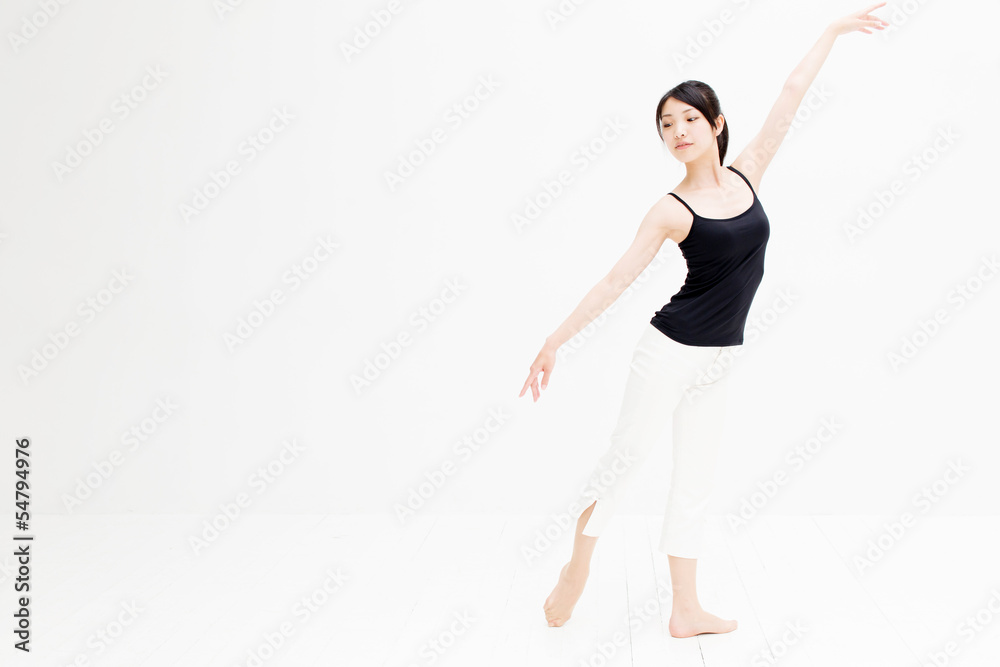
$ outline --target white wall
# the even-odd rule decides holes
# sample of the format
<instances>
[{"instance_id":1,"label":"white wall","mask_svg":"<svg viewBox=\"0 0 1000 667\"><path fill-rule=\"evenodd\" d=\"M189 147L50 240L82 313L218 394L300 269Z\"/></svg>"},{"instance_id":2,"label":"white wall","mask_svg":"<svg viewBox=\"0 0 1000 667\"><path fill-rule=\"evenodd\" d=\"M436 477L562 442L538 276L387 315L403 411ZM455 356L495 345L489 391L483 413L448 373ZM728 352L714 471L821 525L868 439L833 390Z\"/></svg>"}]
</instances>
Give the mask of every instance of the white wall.
<instances>
[{"instance_id":1,"label":"white wall","mask_svg":"<svg viewBox=\"0 0 1000 667\"><path fill-rule=\"evenodd\" d=\"M406 2L361 52L348 59L341 48L388 3L246 2L220 17L212 3L69 3L18 48L10 41L39 10L37 2L18 1L3 6L0 195L3 431L8 487L14 438L31 438L35 512L213 512L246 492L256 512L386 512L449 460L456 468L424 507L440 511L560 512L572 501L614 428L633 347L650 317L681 286L684 260L670 241L653 269L572 355L560 359L541 401L516 397L540 345L626 249L647 209L685 174L658 142L653 116L659 96L683 79L701 79L716 88L731 127L728 165L758 130L786 78L829 22L865 3L719 2L710 4L588 2L553 28L541 3ZM956 459L971 467L932 509L940 514L995 513L997 331L1000 279L991 279L961 308L948 296L958 284L974 280L984 258L1000 259L996 167L996 3L911 3L880 9L893 31L841 36L815 81L800 125L788 135L759 190L772 227L764 274L747 331L783 290L795 303L745 348L735 368L714 512L730 512L778 470L790 475L764 512L899 514ZM646 466L628 510L662 509L667 439ZM511 220L563 168L574 180L536 220L519 232ZM286 297L244 343L230 351L223 336L276 288ZM894 370L887 357L941 308L948 319L908 363ZM853 244L844 229L897 178L904 191ZM844 425L809 464L795 470L785 454L817 433L824 417ZM240 169L204 210L185 221L180 210L231 160ZM53 167L106 117L114 128L62 179ZM406 333L411 342L359 393L351 382L391 341ZM284 281L284 273L316 251L319 237L339 245L301 285ZM80 327L35 375L23 379L19 368L73 322ZM586 169L573 157L613 119L623 128ZM267 127L276 108L292 116L252 160L240 142ZM682 67L675 57L727 8L732 20ZM158 399L178 406L134 449L121 436L154 415ZM77 304L98 297L121 269L132 277L90 322ZM395 189L384 177L422 142L436 147ZM470 458L454 446L485 426L492 410L507 419ZM425 329L410 318L436 302L451 280L464 286ZM267 486L250 480L294 439L299 448ZM141 84L148 67L162 71L125 118L115 100ZM448 109L478 92L481 98L460 124ZM88 499L67 503L101 462ZM938 158L914 179L911 160L925 152Z\"/></svg>"}]
</instances>

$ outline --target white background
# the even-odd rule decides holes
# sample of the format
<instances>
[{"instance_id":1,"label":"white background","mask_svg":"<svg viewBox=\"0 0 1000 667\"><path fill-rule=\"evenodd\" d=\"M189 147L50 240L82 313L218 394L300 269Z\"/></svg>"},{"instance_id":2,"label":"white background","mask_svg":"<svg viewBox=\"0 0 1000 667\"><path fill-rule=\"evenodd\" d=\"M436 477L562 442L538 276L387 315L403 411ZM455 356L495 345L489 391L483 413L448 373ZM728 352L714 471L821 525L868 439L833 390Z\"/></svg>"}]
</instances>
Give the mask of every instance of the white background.
<instances>
[{"instance_id":1,"label":"white background","mask_svg":"<svg viewBox=\"0 0 1000 667\"><path fill-rule=\"evenodd\" d=\"M661 249L661 262L558 364L540 401L516 397L539 347L627 248L645 212L685 175L659 142L653 112L663 92L691 78L713 85L730 126L729 165L759 129L786 78L832 19L861 7L851 2L583 3L564 21L550 22L551 3L407 2L358 54L343 50L387 3L247 2L222 15L207 1L165 3L69 2L18 48L9 41L39 9L38 2L6 2L2 11L0 251L4 494L11 499L14 439L32 440L32 510L42 513L213 513L242 492L254 498L248 512L395 513L428 474L451 460L456 469L418 511L564 512L605 447L615 423L634 345L654 312L681 286L684 262L672 241ZM909 2L880 9L893 30L839 37L792 129L763 178L759 194L772 226L765 274L748 321L748 333L782 290L796 295L794 304L746 346L734 370L714 511L727 514L781 469L790 477L763 512L896 514L914 509L913 496L959 460L971 469L933 507L936 514L993 514L997 508L996 349L1000 280L993 274L961 309L948 296L1000 253L996 198L996 3ZM624 511L662 512L669 440L665 436ZM287 297L243 343L230 350L224 339L276 287ZM844 425L807 466L794 471L785 454L815 435L825 417ZM230 159L242 169L189 223L179 212ZM853 244L844 231L895 179L905 190ZM520 231L512 220L564 168L574 182ZM888 359L940 308L949 318L907 363L894 370ZM61 180L54 166L107 116L115 128ZM340 246L297 290L282 275L312 253L320 236ZM240 143L267 126L275 108L295 117L251 162L240 152ZM447 138L394 189L385 178L439 127ZM124 268L133 278L91 322L77 310ZM584 171L572 159L613 118L625 128ZM412 342L358 392L352 379L404 332ZM302 449L259 494L249 480L293 439ZM508 418L470 459L455 453L455 444L486 424L491 410ZM112 105L158 66L166 75L123 119ZM132 451L122 437L153 415L159 398L178 407ZM410 317L433 304L451 280L466 288L423 330ZM35 374L22 371L72 321L81 327ZM446 122L448 109L467 100L473 108L458 126ZM732 18L715 37L706 26L726 9ZM911 161L925 153L935 160L914 180ZM704 45L686 64L677 60L696 38Z\"/></svg>"}]
</instances>

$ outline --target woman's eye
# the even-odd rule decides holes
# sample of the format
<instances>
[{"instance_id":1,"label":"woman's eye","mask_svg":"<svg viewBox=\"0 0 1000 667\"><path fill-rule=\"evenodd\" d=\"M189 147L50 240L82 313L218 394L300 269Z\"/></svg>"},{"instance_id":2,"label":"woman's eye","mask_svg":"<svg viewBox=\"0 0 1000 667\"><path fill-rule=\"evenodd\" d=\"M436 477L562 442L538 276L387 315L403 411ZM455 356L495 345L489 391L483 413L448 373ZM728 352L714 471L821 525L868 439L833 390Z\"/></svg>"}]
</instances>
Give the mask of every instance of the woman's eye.
<instances>
[{"instance_id":1,"label":"woman's eye","mask_svg":"<svg viewBox=\"0 0 1000 667\"><path fill-rule=\"evenodd\" d=\"M698 119L698 117L690 117L686 120L691 121L693 121ZM664 130L665 129L671 126L670 125L669 123L665 124L663 126Z\"/></svg>"}]
</instances>

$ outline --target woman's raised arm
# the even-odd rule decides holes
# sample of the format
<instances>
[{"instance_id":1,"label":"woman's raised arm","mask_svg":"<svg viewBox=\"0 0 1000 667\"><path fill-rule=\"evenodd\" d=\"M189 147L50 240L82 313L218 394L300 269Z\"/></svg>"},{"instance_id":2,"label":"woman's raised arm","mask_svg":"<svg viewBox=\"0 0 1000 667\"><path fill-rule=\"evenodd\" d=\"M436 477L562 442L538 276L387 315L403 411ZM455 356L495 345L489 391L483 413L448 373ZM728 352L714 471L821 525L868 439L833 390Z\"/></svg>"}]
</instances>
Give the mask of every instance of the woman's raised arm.
<instances>
[{"instance_id":1,"label":"woman's raised arm","mask_svg":"<svg viewBox=\"0 0 1000 667\"><path fill-rule=\"evenodd\" d=\"M882 2L832 21L824 30L821 36L802 60L789 75L777 100L771 109L760 131L731 164L745 175L758 192L763 174L784 138L803 98L829 53L836 38L841 35L855 31L871 34L871 29L881 30L889 23L869 13L887 3Z\"/></svg>"}]
</instances>

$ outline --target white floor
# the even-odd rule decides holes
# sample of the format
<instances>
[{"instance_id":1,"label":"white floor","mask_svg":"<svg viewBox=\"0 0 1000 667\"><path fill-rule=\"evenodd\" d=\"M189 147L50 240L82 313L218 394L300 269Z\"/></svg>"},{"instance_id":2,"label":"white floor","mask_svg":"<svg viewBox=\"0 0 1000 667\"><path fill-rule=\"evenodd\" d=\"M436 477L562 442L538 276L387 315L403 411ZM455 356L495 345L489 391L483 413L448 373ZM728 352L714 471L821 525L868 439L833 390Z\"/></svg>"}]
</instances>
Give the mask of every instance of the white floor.
<instances>
[{"instance_id":1,"label":"white floor","mask_svg":"<svg viewBox=\"0 0 1000 667\"><path fill-rule=\"evenodd\" d=\"M388 516L241 515L196 556L188 541L203 530L202 518L187 515L36 517L31 569L32 652L25 656L10 648L10 631L0 664L61 666L291 666L564 665L572 667L616 665L911 667L998 667L1000 658L1000 518L923 516L895 538L885 527L894 517L758 517L735 532L720 516L712 519L708 552L699 561L699 593L705 609L740 622L736 632L674 640L666 631L670 601L667 557L654 549L660 517L620 515L597 545L588 586L571 619L563 628L548 628L541 607L570 551L572 534L545 517L420 514L402 526ZM10 550L1 560L7 626L14 604L14 563ZM867 569L858 566L871 540L881 540L885 553ZM547 529L556 539L549 545L540 535Z\"/></svg>"}]
</instances>

